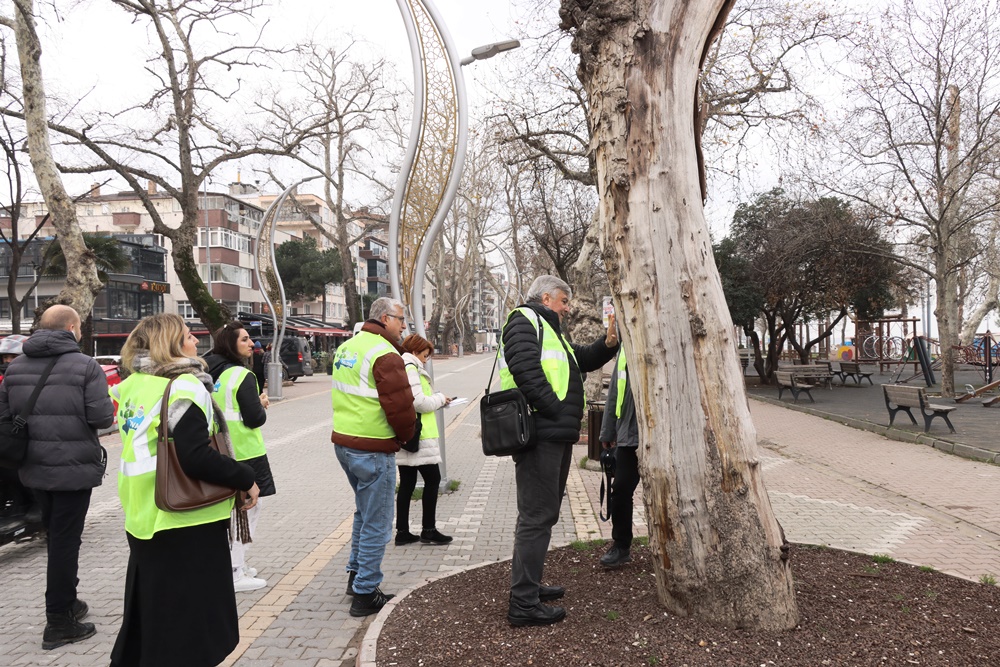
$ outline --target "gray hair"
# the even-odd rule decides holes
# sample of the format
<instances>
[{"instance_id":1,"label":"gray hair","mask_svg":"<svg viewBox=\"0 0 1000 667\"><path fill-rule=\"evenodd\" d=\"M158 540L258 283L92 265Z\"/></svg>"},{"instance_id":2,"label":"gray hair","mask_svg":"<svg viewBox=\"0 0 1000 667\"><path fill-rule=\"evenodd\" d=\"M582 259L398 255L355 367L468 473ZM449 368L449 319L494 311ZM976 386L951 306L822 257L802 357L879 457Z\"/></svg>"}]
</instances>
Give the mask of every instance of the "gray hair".
<instances>
[{"instance_id":1,"label":"gray hair","mask_svg":"<svg viewBox=\"0 0 1000 667\"><path fill-rule=\"evenodd\" d=\"M382 317L386 315L394 315L395 308L399 308L401 313L405 314L405 307L401 301L388 297L380 297L373 302L370 308L368 319L381 321Z\"/></svg>"},{"instance_id":2,"label":"gray hair","mask_svg":"<svg viewBox=\"0 0 1000 667\"><path fill-rule=\"evenodd\" d=\"M565 293L568 298L572 298L572 290L566 282L556 276L548 275L541 275L534 280L528 290L526 300L528 302L541 302L543 295L548 294L553 298L557 290Z\"/></svg>"}]
</instances>

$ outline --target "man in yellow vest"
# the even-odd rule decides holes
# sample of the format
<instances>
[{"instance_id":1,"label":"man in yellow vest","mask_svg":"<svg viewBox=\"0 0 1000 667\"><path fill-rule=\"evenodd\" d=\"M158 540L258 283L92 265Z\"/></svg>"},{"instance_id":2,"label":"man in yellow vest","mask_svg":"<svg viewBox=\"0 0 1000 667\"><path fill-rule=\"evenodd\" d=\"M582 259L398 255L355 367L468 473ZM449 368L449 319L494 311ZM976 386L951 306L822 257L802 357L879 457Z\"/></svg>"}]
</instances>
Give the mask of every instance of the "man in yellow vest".
<instances>
[{"instance_id":1,"label":"man in yellow vest","mask_svg":"<svg viewBox=\"0 0 1000 667\"><path fill-rule=\"evenodd\" d=\"M615 448L615 464L614 479L609 492L610 514L612 525L612 545L600 561L603 567L614 569L630 561L630 549L632 538L633 497L639 481L637 453L638 449L638 426L624 350L619 350L617 362L611 378L608 396L599 439L605 449Z\"/></svg>"},{"instance_id":2,"label":"man in yellow vest","mask_svg":"<svg viewBox=\"0 0 1000 667\"><path fill-rule=\"evenodd\" d=\"M503 329L500 357L501 388L519 387L534 411L537 439L536 447L514 456L518 512L511 572L511 589L508 614L509 624L516 626L546 625L561 621L565 616L564 608L541 603L562 598L565 592L562 587L541 585L543 566L553 527L558 520L572 457L572 447L579 439L585 404L583 373L598 370L613 357L619 346L613 320L605 334L589 345L572 344L564 337L561 326L570 309L571 288L556 276L544 275L537 278L528 290L526 303L511 312Z\"/></svg>"},{"instance_id":3,"label":"man in yellow vest","mask_svg":"<svg viewBox=\"0 0 1000 667\"><path fill-rule=\"evenodd\" d=\"M357 334L338 349L334 357L332 375L333 429L331 440L335 445L335 453L354 491L356 508L353 525L351 550L348 562L348 594L353 596L350 614L358 618L376 613L394 596L384 594L379 587L384 577L380 567L387 544L392 534L396 477L395 453L413 436L417 417L399 343L406 326L403 305L398 300L382 297L373 302L368 319Z\"/></svg>"}]
</instances>

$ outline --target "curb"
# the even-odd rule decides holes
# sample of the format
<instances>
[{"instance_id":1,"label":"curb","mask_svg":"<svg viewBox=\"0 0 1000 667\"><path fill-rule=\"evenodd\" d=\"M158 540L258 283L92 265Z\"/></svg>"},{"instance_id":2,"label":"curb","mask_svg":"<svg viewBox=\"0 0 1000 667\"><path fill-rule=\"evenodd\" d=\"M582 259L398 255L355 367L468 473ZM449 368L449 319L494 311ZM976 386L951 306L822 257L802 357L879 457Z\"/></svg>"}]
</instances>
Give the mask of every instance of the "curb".
<instances>
[{"instance_id":1,"label":"curb","mask_svg":"<svg viewBox=\"0 0 1000 667\"><path fill-rule=\"evenodd\" d=\"M815 408L789 403L767 396L760 396L748 393L748 398L808 414L832 421L860 430L871 432L893 440L925 445L946 453L977 461L1000 465L1000 453L995 452L970 445L925 434L903 431L884 425L857 418L853 418L822 411Z\"/></svg>"},{"instance_id":2,"label":"curb","mask_svg":"<svg viewBox=\"0 0 1000 667\"><path fill-rule=\"evenodd\" d=\"M448 577L497 563L501 563L512 559L505 559L501 561L488 561L447 572L442 572L412 588L401 592L387 603L370 624L362 640L355 663L356 667L376 667L377 647L378 638L385 623L397 604L414 592L429 584Z\"/></svg>"}]
</instances>

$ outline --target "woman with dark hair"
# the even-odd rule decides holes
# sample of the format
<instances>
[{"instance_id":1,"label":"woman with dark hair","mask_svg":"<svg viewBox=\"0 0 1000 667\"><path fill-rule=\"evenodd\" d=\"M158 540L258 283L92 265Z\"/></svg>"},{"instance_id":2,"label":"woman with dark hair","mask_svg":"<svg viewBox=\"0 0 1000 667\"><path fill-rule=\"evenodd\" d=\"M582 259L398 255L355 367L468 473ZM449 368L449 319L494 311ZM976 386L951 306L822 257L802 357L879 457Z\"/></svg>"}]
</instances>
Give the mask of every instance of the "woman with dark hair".
<instances>
[{"instance_id":1,"label":"woman with dark hair","mask_svg":"<svg viewBox=\"0 0 1000 667\"><path fill-rule=\"evenodd\" d=\"M274 495L276 491L260 427L266 422L266 409L270 406L267 395L259 392L256 378L248 367L254 351L254 344L241 322L234 320L214 333L214 347L205 357L211 377L215 380L215 399L222 409L229 425L235 460L249 464L254 470L261 498L253 509L247 512L251 541L255 534L264 496ZM232 574L236 593L261 589L268 583L262 578L256 578L257 570L246 565L246 555L249 545L234 540L231 547Z\"/></svg>"},{"instance_id":2,"label":"woman with dark hair","mask_svg":"<svg viewBox=\"0 0 1000 667\"><path fill-rule=\"evenodd\" d=\"M211 433L228 449L228 428L212 398L212 381L197 353L197 341L178 314L159 314L142 319L129 336L122 350L122 363L132 374L109 391L118 403L118 423L122 444L118 483L129 547L122 625L110 657L112 667L141 665L145 667L209 667L221 663L239 643L239 618L229 570L229 527L234 503L232 498L198 509L177 512L163 511L155 505L156 447L162 400L168 401L166 433L173 439L180 464L188 476L250 493L245 509L253 508L259 493L252 468L210 447ZM169 397L164 395L171 378Z\"/></svg>"},{"instance_id":3,"label":"woman with dark hair","mask_svg":"<svg viewBox=\"0 0 1000 667\"><path fill-rule=\"evenodd\" d=\"M397 530L395 540L397 546L419 541L428 544L449 544L453 537L441 534L436 527L436 507L441 475L438 465L441 461L437 426L436 411L450 403L451 399L433 391L428 373L423 366L433 353L433 345L427 340L415 334L410 334L402 343L403 359L414 398L414 407L421 420L419 447L415 453L401 449L396 455L396 461L399 468L399 488L397 494ZM424 482L424 488L422 496L422 529L419 537L409 531L409 505L416 483L418 471Z\"/></svg>"}]
</instances>

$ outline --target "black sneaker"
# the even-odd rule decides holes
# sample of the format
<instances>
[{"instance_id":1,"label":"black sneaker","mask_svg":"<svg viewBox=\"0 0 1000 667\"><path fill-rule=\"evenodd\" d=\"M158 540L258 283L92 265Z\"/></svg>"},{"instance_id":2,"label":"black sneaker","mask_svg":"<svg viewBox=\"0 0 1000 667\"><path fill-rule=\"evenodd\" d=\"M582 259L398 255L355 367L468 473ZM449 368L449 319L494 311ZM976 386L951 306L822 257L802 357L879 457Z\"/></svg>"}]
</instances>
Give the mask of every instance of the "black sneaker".
<instances>
[{"instance_id":1,"label":"black sneaker","mask_svg":"<svg viewBox=\"0 0 1000 667\"><path fill-rule=\"evenodd\" d=\"M440 545L447 544L453 541L453 537L444 535L435 529L423 529L419 538L421 543L430 544L436 544Z\"/></svg>"},{"instance_id":2,"label":"black sneaker","mask_svg":"<svg viewBox=\"0 0 1000 667\"><path fill-rule=\"evenodd\" d=\"M611 569L617 568L631 561L630 548L623 548L616 544L613 544L606 554L600 558L600 562L603 567Z\"/></svg>"},{"instance_id":3,"label":"black sneaker","mask_svg":"<svg viewBox=\"0 0 1000 667\"><path fill-rule=\"evenodd\" d=\"M398 546L414 543L420 540L420 537L407 531L405 532L397 532L395 538L395 545Z\"/></svg>"},{"instance_id":4,"label":"black sneaker","mask_svg":"<svg viewBox=\"0 0 1000 667\"><path fill-rule=\"evenodd\" d=\"M565 608L557 606L550 606L539 603L530 608L511 601L509 605L508 618L510 625L517 627L550 625L562 621L566 615Z\"/></svg>"},{"instance_id":5,"label":"black sneaker","mask_svg":"<svg viewBox=\"0 0 1000 667\"><path fill-rule=\"evenodd\" d=\"M42 649L51 650L61 646L90 638L96 634L96 629L94 623L81 623L74 618L73 610L54 614L46 613L47 623L43 632Z\"/></svg>"},{"instance_id":6,"label":"black sneaker","mask_svg":"<svg viewBox=\"0 0 1000 667\"><path fill-rule=\"evenodd\" d=\"M394 595L390 594L388 595L383 593L377 586L373 592L366 594L355 593L354 597L350 610L351 617L362 617L378 613Z\"/></svg>"},{"instance_id":7,"label":"black sneaker","mask_svg":"<svg viewBox=\"0 0 1000 667\"><path fill-rule=\"evenodd\" d=\"M79 599L75 599L71 607L71 611L76 621L81 621L89 614L89 607L86 602Z\"/></svg>"},{"instance_id":8,"label":"black sneaker","mask_svg":"<svg viewBox=\"0 0 1000 667\"><path fill-rule=\"evenodd\" d=\"M356 595L353 589L353 585L357 574L355 571L348 571L349 577L347 587L347 595L352 596Z\"/></svg>"}]
</instances>

